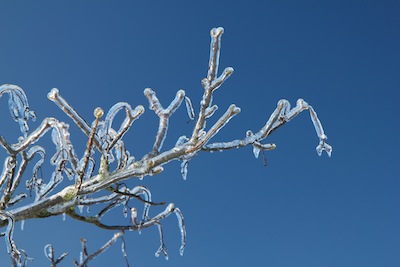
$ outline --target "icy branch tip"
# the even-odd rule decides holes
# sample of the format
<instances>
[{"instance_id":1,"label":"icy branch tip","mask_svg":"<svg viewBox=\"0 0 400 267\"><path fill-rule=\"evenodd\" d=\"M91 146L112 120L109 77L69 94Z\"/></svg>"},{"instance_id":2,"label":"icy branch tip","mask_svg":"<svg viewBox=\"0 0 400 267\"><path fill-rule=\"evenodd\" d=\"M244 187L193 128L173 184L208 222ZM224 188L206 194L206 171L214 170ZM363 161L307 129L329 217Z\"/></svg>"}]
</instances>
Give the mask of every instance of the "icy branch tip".
<instances>
[{"instance_id":1,"label":"icy branch tip","mask_svg":"<svg viewBox=\"0 0 400 267\"><path fill-rule=\"evenodd\" d=\"M99 107L97 107L94 111L94 116L98 119L99 119L104 115L104 111Z\"/></svg>"},{"instance_id":2,"label":"icy branch tip","mask_svg":"<svg viewBox=\"0 0 400 267\"><path fill-rule=\"evenodd\" d=\"M224 71L225 75L231 75L233 73L234 69L232 67L228 67L224 69Z\"/></svg>"},{"instance_id":3,"label":"icy branch tip","mask_svg":"<svg viewBox=\"0 0 400 267\"><path fill-rule=\"evenodd\" d=\"M240 113L241 109L235 105L233 104L231 105L230 105L229 109L230 109L232 113L236 115L236 114Z\"/></svg>"},{"instance_id":4,"label":"icy branch tip","mask_svg":"<svg viewBox=\"0 0 400 267\"><path fill-rule=\"evenodd\" d=\"M155 93L154 92L151 88L145 88L144 91L144 95L147 96Z\"/></svg>"},{"instance_id":5,"label":"icy branch tip","mask_svg":"<svg viewBox=\"0 0 400 267\"><path fill-rule=\"evenodd\" d=\"M299 98L301 99L298 99L296 103L297 105L298 106L302 108L306 108L308 107L308 103L303 99Z\"/></svg>"},{"instance_id":6,"label":"icy branch tip","mask_svg":"<svg viewBox=\"0 0 400 267\"><path fill-rule=\"evenodd\" d=\"M326 136L325 134L325 140L323 139L321 139L319 144L316 148L316 150L319 156L321 156L323 151L327 151L326 152L330 158L332 153L332 148L329 144L328 145L325 141L327 137Z\"/></svg>"},{"instance_id":7,"label":"icy branch tip","mask_svg":"<svg viewBox=\"0 0 400 267\"><path fill-rule=\"evenodd\" d=\"M185 91L182 89L180 89L177 93L177 95L179 99L183 99L185 96Z\"/></svg>"},{"instance_id":8,"label":"icy branch tip","mask_svg":"<svg viewBox=\"0 0 400 267\"><path fill-rule=\"evenodd\" d=\"M175 207L174 203L170 203L167 207L167 209L169 212L173 212L175 208Z\"/></svg>"},{"instance_id":9,"label":"icy branch tip","mask_svg":"<svg viewBox=\"0 0 400 267\"><path fill-rule=\"evenodd\" d=\"M49 100L54 101L56 99L59 92L60 91L56 88L53 88L48 94L47 96Z\"/></svg>"},{"instance_id":10,"label":"icy branch tip","mask_svg":"<svg viewBox=\"0 0 400 267\"><path fill-rule=\"evenodd\" d=\"M210 35L213 37L217 37L223 34L224 30L224 28L222 27L217 27L219 28L214 28L210 31Z\"/></svg>"}]
</instances>

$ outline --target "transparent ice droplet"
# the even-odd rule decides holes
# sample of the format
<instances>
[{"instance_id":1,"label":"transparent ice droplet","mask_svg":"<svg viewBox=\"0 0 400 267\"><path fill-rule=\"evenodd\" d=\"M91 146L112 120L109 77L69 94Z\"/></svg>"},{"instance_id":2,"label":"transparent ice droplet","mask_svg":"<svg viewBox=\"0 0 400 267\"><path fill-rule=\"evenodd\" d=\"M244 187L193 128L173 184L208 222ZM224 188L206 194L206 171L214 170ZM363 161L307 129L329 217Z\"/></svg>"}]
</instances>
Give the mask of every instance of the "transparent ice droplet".
<instances>
[{"instance_id":1,"label":"transparent ice droplet","mask_svg":"<svg viewBox=\"0 0 400 267\"><path fill-rule=\"evenodd\" d=\"M121 251L124 258L128 257L127 256L125 244L125 242L122 242L121 247Z\"/></svg>"},{"instance_id":2,"label":"transparent ice droplet","mask_svg":"<svg viewBox=\"0 0 400 267\"><path fill-rule=\"evenodd\" d=\"M128 206L124 205L123 210L123 214L125 218L127 218L128 212L127 207Z\"/></svg>"},{"instance_id":3,"label":"transparent ice droplet","mask_svg":"<svg viewBox=\"0 0 400 267\"><path fill-rule=\"evenodd\" d=\"M181 174L183 179L185 180L187 179L188 167L188 162L189 161L185 160L181 163Z\"/></svg>"}]
</instances>

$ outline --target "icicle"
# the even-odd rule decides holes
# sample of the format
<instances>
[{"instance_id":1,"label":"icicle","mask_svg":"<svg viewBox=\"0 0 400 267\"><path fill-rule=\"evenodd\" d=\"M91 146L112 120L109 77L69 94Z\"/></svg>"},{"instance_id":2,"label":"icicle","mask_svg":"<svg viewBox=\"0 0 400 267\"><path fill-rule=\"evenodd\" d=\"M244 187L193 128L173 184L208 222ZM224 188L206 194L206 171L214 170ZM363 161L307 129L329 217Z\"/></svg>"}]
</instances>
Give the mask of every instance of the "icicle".
<instances>
[{"instance_id":1,"label":"icicle","mask_svg":"<svg viewBox=\"0 0 400 267\"><path fill-rule=\"evenodd\" d=\"M21 223L21 231L23 231L24 230L25 220L22 220Z\"/></svg>"},{"instance_id":2,"label":"icicle","mask_svg":"<svg viewBox=\"0 0 400 267\"><path fill-rule=\"evenodd\" d=\"M65 221L66 219L66 215L65 211L62 215L62 220Z\"/></svg>"},{"instance_id":3,"label":"icicle","mask_svg":"<svg viewBox=\"0 0 400 267\"><path fill-rule=\"evenodd\" d=\"M127 259L126 246L124 239L122 239L121 249L122 255L126 262L127 262ZM129 267L129 265L127 266Z\"/></svg>"},{"instance_id":4,"label":"icicle","mask_svg":"<svg viewBox=\"0 0 400 267\"><path fill-rule=\"evenodd\" d=\"M79 211L82 215L83 211L84 205L77 205Z\"/></svg>"},{"instance_id":5,"label":"icicle","mask_svg":"<svg viewBox=\"0 0 400 267\"><path fill-rule=\"evenodd\" d=\"M185 102L187 110L188 115L190 120L194 120L195 115L191 100L190 99L189 97L185 96Z\"/></svg>"},{"instance_id":6,"label":"icicle","mask_svg":"<svg viewBox=\"0 0 400 267\"><path fill-rule=\"evenodd\" d=\"M124 205L123 210L123 214L126 219L128 214L127 208L127 207L128 206Z\"/></svg>"},{"instance_id":7,"label":"icicle","mask_svg":"<svg viewBox=\"0 0 400 267\"><path fill-rule=\"evenodd\" d=\"M188 160L183 160L181 164L181 173L183 180L186 180L187 179L188 167Z\"/></svg>"},{"instance_id":8,"label":"icicle","mask_svg":"<svg viewBox=\"0 0 400 267\"><path fill-rule=\"evenodd\" d=\"M176 214L178 221L179 227L181 234L181 240L180 255L183 256L185 247L186 247L186 232L183 215L179 208L175 208L174 211L175 215Z\"/></svg>"},{"instance_id":9,"label":"icicle","mask_svg":"<svg viewBox=\"0 0 400 267\"><path fill-rule=\"evenodd\" d=\"M260 148L254 145L253 146L253 153L256 159L257 158L259 157L260 149Z\"/></svg>"}]
</instances>

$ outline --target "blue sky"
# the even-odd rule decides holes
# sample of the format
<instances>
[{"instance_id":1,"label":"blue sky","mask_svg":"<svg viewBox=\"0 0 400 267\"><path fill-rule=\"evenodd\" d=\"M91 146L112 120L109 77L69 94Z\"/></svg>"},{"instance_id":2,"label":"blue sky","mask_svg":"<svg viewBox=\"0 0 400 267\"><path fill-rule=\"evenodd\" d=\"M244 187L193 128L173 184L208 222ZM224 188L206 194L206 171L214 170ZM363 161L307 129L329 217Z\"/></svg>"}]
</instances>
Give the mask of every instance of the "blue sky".
<instances>
[{"instance_id":1,"label":"blue sky","mask_svg":"<svg viewBox=\"0 0 400 267\"><path fill-rule=\"evenodd\" d=\"M223 26L225 30L222 41L221 68L232 66L236 71L214 95L214 103L219 106L218 116L233 102L243 110L214 139L220 141L242 138L249 129L256 131L262 127L281 97L287 99L294 105L298 98L304 98L317 111L333 148L332 157L318 157L315 148L318 143L309 115L305 112L270 136L266 141L276 143L278 149L266 153L268 163L264 168L262 158L255 159L250 147L219 153L201 153L189 163L188 180L182 180L178 161L166 166L162 174L131 183L146 185L152 192L154 201L174 202L184 213L187 230L187 248L183 257L179 255L180 237L176 219L172 216L164 221L165 240L169 250L169 261L153 256L159 245L157 228L125 235L130 266L263 266L280 267L303 266L400 266L400 170L399 111L397 107L400 85L400 5L398 1L212 1L150 1L144 4L137 1L72 1L61 3L50 1L1 1L0 6L0 84L17 84L25 90L31 107L37 113L38 121L30 124L33 130L45 117L52 116L71 124L71 138L80 154L87 141L67 117L45 96L55 86L85 119L92 120L94 107L101 106L106 110L118 101L127 101L133 106L143 104L147 110L123 140L132 154L139 158L151 148L158 123L143 94L144 87L152 87L163 104L170 101L182 87L198 109L202 91L200 81L207 73L211 27ZM43 254L43 245L53 242L57 255L67 250L71 253L62 266L71 266L72 258L79 258L80 238L87 238L89 250L94 251L114 234L68 219L56 218L26 221L24 232L16 229L15 242L36 259L27 266L48 266ZM181 107L173 116L164 148L171 147L181 134L190 134L194 123L188 123L185 108ZM6 96L0 100L0 134L11 140L18 127L8 115ZM118 244L93 262L93 266L124 266ZM9 264L4 242L0 241L0 266Z\"/></svg>"}]
</instances>

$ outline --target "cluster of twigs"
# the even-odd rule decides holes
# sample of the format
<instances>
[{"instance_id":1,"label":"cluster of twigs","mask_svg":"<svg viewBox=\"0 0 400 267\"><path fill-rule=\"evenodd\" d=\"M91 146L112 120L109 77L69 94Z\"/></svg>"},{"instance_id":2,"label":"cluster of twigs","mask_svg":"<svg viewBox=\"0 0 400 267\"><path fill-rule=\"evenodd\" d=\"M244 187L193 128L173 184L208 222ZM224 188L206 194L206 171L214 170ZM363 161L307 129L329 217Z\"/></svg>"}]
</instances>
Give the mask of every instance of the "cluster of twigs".
<instances>
[{"instance_id":1,"label":"cluster of twigs","mask_svg":"<svg viewBox=\"0 0 400 267\"><path fill-rule=\"evenodd\" d=\"M127 187L124 180L158 174L163 171L163 165L173 160L180 160L182 177L186 180L189 161L201 151L221 151L251 145L256 158L260 151L275 149L275 144L261 143L269 134L305 110L309 111L320 141L317 150L319 156L325 150L330 156L332 148L325 142L327 138L313 108L300 98L293 109L287 100L280 100L275 110L262 128L256 132L247 131L243 138L227 142L210 142L213 137L241 110L232 104L210 128L206 129L206 121L217 113L218 106L212 103L214 93L228 78L233 73L233 68L227 67L220 76L218 69L223 27L211 29L210 56L207 77L202 80L204 92L197 115L191 101L183 89L178 91L173 101L165 109L152 89L146 88L143 93L149 101L150 107L159 118L159 126L152 149L138 160L131 156L122 139L127 132L144 111L144 107L140 105L134 108L125 102L120 102L111 107L103 120L104 111L98 107L94 112L94 121L89 125L60 94L57 89L52 89L47 97L66 113L84 134L88 140L86 149L82 157L77 156L69 137L69 125L54 118L45 118L35 130L29 131L28 120L35 120L35 113L30 110L26 95L20 87L7 84L0 86L0 97L8 92L9 98L9 106L12 117L19 125L23 136L13 145L0 135L0 143L7 153L0 179L2 193L0 201L0 227L7 227L3 234L13 263L24 267L28 258L25 252L16 246L13 237L15 223L33 218L43 218L63 214L80 221L92 224L104 229L117 231L114 235L104 246L94 253L89 255L86 248L86 240L82 239L82 251L80 261L74 261L76 266L87 266L88 262L101 253L118 239L123 239L123 234L128 230L138 231L156 225L159 231L161 244L156 254L168 257L162 230L162 220L174 212L177 217L182 241L180 252L182 256L186 243L186 232L182 212L173 203L167 204L164 210L155 215L150 215L150 207L166 204L153 202L148 188L139 185L132 188ZM163 143L167 135L169 119L184 101L189 118L196 121L191 136L182 135L173 148L163 150ZM39 171L46 157L46 149L36 144L49 130L56 149L49 162L55 167L50 178L40 177ZM107 225L102 219L111 209L122 205L124 217L130 216L130 223L123 225ZM34 200L30 203L25 203L29 198L27 193L17 191L28 164L33 164L33 172L25 182L27 191L34 194ZM45 255L54 267L66 257L67 252L55 259L53 246L50 244L45 247ZM138 216L136 207L128 207L128 201L135 199L144 204L143 214ZM119 127L112 125L116 114L125 110L125 118ZM97 214L85 213L81 210L93 206L102 207ZM66 176L71 183L64 188L60 186ZM122 254L127 262L125 248ZM110 171L111 162L116 168ZM99 165L96 172L95 164Z\"/></svg>"}]
</instances>

